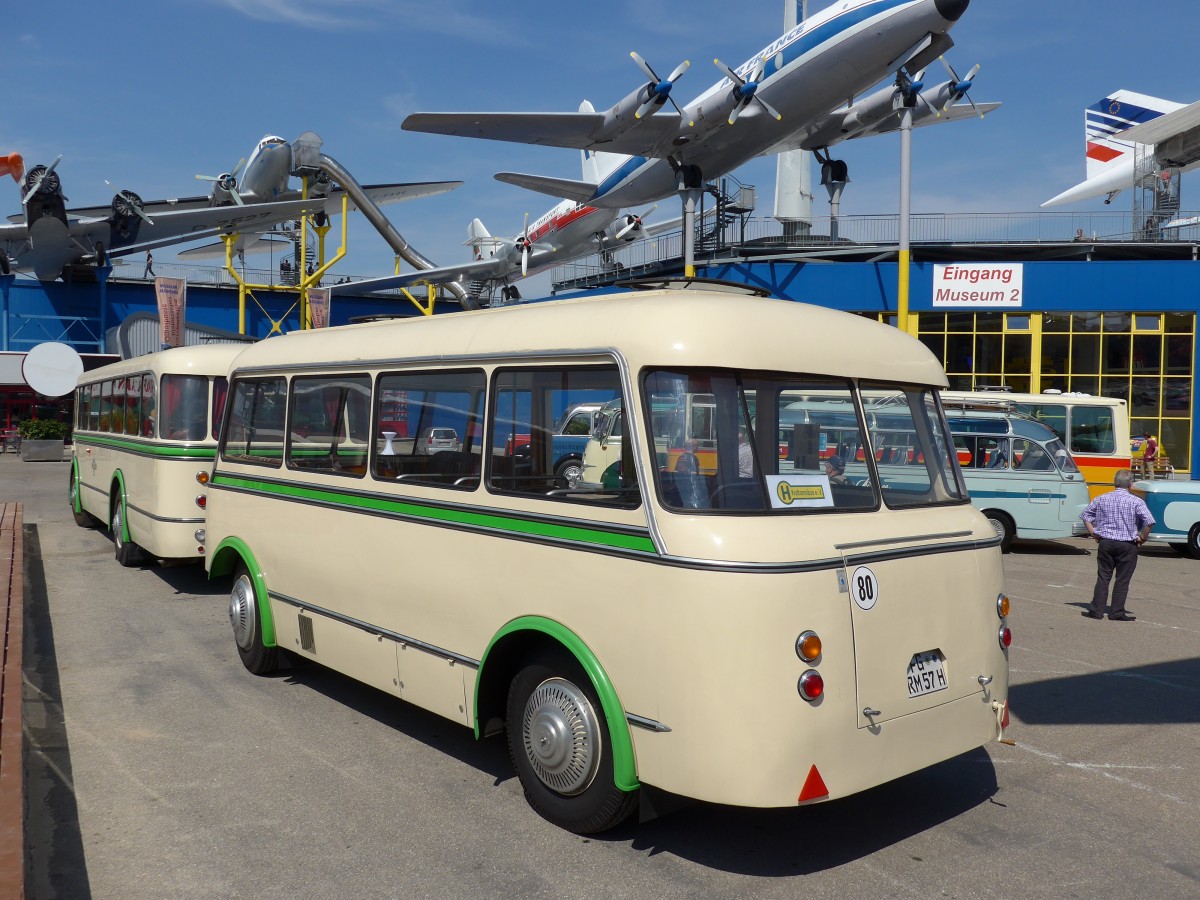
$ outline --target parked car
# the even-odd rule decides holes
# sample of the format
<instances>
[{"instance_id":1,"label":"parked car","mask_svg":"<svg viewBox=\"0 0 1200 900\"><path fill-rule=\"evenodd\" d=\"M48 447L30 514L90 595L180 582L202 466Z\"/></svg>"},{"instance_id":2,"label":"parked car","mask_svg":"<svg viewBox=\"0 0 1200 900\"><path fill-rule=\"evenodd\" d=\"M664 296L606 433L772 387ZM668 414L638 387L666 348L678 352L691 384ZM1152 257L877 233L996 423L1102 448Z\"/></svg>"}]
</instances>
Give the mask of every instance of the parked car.
<instances>
[{"instance_id":1,"label":"parked car","mask_svg":"<svg viewBox=\"0 0 1200 900\"><path fill-rule=\"evenodd\" d=\"M417 441L415 452L419 455L431 455L437 452L445 450L457 451L460 447L457 433L455 429L446 427L430 427L423 430Z\"/></svg>"}]
</instances>

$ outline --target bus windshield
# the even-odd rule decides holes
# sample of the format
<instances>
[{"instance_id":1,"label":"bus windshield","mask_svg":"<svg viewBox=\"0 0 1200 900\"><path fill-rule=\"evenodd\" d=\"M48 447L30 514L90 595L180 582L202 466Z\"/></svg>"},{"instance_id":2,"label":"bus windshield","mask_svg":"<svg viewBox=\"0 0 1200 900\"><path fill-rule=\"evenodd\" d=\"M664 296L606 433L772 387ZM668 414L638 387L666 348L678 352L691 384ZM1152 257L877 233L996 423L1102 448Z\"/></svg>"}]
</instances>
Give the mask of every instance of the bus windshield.
<instances>
[{"instance_id":1,"label":"bus windshield","mask_svg":"<svg viewBox=\"0 0 1200 900\"><path fill-rule=\"evenodd\" d=\"M643 402L651 417L655 444L657 485L663 504L670 509L784 513L857 510L968 502L934 390L921 387L870 385L861 390L862 404L872 406L886 401L887 428L873 428L860 412L859 393L849 382L806 376L715 370L651 370L643 380Z\"/></svg>"}]
</instances>

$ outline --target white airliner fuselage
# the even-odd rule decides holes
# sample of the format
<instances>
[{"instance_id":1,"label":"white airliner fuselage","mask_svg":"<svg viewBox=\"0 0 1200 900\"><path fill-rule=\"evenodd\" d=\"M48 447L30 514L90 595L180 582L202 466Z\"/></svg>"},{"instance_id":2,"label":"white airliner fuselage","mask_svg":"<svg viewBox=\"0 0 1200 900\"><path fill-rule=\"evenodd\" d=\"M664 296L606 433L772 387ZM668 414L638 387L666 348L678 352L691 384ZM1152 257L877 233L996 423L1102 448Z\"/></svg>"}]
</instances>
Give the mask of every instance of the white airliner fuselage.
<instances>
[{"instance_id":1,"label":"white airliner fuselage","mask_svg":"<svg viewBox=\"0 0 1200 900\"><path fill-rule=\"evenodd\" d=\"M604 133L600 115L497 113L420 113L410 116L403 125L406 130L629 153L626 159L598 185L564 182L506 173L496 176L502 181L612 209L645 204L670 195L679 188L679 167L694 166L705 180L719 177L757 156L804 145L808 129L821 118L906 65L919 68L952 44L945 35L966 9L970 0L845 0L820 11L761 50L734 71L746 85L738 85L727 76L683 107L683 116L660 113L646 117L610 136ZM779 121L767 111L770 107L779 112ZM574 194L565 192L573 184L577 185Z\"/></svg>"}]
</instances>

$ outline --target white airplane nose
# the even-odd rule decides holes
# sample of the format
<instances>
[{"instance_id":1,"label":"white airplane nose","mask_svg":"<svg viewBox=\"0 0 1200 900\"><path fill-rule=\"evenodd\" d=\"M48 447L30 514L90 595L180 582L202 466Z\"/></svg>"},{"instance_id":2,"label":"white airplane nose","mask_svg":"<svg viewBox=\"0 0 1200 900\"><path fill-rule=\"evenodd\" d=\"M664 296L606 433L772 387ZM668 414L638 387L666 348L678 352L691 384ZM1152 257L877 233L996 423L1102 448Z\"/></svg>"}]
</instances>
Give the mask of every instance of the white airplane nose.
<instances>
[{"instance_id":1,"label":"white airplane nose","mask_svg":"<svg viewBox=\"0 0 1200 900\"><path fill-rule=\"evenodd\" d=\"M948 21L957 21L968 7L970 0L935 0L935 5L940 15Z\"/></svg>"}]
</instances>

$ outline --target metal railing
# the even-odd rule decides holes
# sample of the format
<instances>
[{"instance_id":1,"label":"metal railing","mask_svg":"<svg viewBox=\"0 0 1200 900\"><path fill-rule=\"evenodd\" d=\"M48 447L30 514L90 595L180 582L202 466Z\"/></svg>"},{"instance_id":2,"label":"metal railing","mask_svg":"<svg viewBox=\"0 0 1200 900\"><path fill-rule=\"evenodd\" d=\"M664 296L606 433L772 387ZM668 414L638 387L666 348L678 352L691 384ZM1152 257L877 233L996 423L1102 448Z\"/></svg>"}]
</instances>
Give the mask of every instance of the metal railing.
<instances>
[{"instance_id":1,"label":"metal railing","mask_svg":"<svg viewBox=\"0 0 1200 900\"><path fill-rule=\"evenodd\" d=\"M182 278L192 285L237 288L237 283L223 265L216 266L175 262L161 262L156 260L154 264L155 275ZM284 273L279 268L247 267L238 266L237 271L247 283L286 287L296 285L296 272ZM143 278L144 267L137 257L132 257L130 262L123 264L116 260L109 280L153 283L153 277ZM338 273L330 271L321 282L324 287L343 281L358 281L379 276Z\"/></svg>"},{"instance_id":2,"label":"metal railing","mask_svg":"<svg viewBox=\"0 0 1200 900\"><path fill-rule=\"evenodd\" d=\"M1159 243L1200 243L1200 212L1179 212L1169 220L1151 218L1136 224L1130 210L1087 213L1020 213L916 214L910 217L911 244L970 244ZM830 240L831 218L815 216L809 228L785 235L783 225L776 219L765 217L748 218L718 233L705 232L696 242L697 261L757 256L770 253L891 248L899 243L899 216L891 215L840 216L836 223L837 240ZM612 256L622 275L652 274L677 261L682 253L682 232L668 232L654 238L632 243L616 250ZM611 278L615 268L596 254L555 268L551 276L554 284Z\"/></svg>"}]
</instances>

